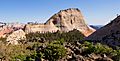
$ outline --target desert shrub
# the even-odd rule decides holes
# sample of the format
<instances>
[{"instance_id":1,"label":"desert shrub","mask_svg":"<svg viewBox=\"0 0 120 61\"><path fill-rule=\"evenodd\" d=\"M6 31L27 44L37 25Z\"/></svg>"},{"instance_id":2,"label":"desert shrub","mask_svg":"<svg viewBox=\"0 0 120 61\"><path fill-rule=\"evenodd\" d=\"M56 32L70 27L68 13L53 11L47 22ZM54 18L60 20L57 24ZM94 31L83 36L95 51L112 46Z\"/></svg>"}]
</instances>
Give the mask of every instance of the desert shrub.
<instances>
[{"instance_id":1,"label":"desert shrub","mask_svg":"<svg viewBox=\"0 0 120 61\"><path fill-rule=\"evenodd\" d=\"M48 45L45 49L44 52L45 58L51 61L55 61L65 56L66 54L66 50L64 46L60 44L62 44L62 43L58 41L59 42L53 42ZM61 39L61 41L62 41L62 40Z\"/></svg>"},{"instance_id":2,"label":"desert shrub","mask_svg":"<svg viewBox=\"0 0 120 61\"><path fill-rule=\"evenodd\" d=\"M81 46L86 48L84 49L86 49L84 53L90 54L95 51L95 48L93 44L89 42L85 41L83 45Z\"/></svg>"},{"instance_id":3,"label":"desert shrub","mask_svg":"<svg viewBox=\"0 0 120 61\"><path fill-rule=\"evenodd\" d=\"M16 59L23 59L27 54L28 56L31 52L28 50L26 50L27 45L10 45L0 44L0 57L2 60L9 61L14 61Z\"/></svg>"},{"instance_id":4,"label":"desert shrub","mask_svg":"<svg viewBox=\"0 0 120 61\"><path fill-rule=\"evenodd\" d=\"M105 54L110 57L115 61L120 61L120 50L115 50L108 46L100 43L97 43L95 44L92 42L85 41L84 43L79 46L83 48L84 48L83 52L80 54L85 55L93 53L102 55Z\"/></svg>"},{"instance_id":5,"label":"desert shrub","mask_svg":"<svg viewBox=\"0 0 120 61\"><path fill-rule=\"evenodd\" d=\"M99 54L103 55L101 54L106 54L107 56L111 56L114 61L120 61L120 50L114 50L110 47L106 45L99 43L94 44L91 42L89 42L85 41L81 46L86 48L84 52L82 53L87 54L89 54L94 53Z\"/></svg>"},{"instance_id":6,"label":"desert shrub","mask_svg":"<svg viewBox=\"0 0 120 61\"><path fill-rule=\"evenodd\" d=\"M99 43L98 42L95 46L95 50L96 48L95 53L101 54L105 54L110 55L113 51L113 49L105 45L103 45Z\"/></svg>"},{"instance_id":7,"label":"desert shrub","mask_svg":"<svg viewBox=\"0 0 120 61\"><path fill-rule=\"evenodd\" d=\"M12 54L10 54L11 59L9 60L14 61L18 60L23 61L32 61L39 60L40 61L42 56L44 55L39 51L36 50L40 47L38 46L41 46L41 43L33 42L32 43L20 45L18 45L12 48L14 49L11 49L15 51L10 51L14 53ZM18 54L18 52L19 52L19 53Z\"/></svg>"},{"instance_id":8,"label":"desert shrub","mask_svg":"<svg viewBox=\"0 0 120 61\"><path fill-rule=\"evenodd\" d=\"M16 61L19 60L23 61L27 58L24 58L27 56L23 55L20 54L20 55L15 56L12 60L12 61Z\"/></svg>"},{"instance_id":9,"label":"desert shrub","mask_svg":"<svg viewBox=\"0 0 120 61\"><path fill-rule=\"evenodd\" d=\"M44 52L45 56L45 58L49 59L47 60L55 61L65 56L66 52L63 46L57 45L59 44L53 44L55 45L50 45L44 50L45 54Z\"/></svg>"},{"instance_id":10,"label":"desert shrub","mask_svg":"<svg viewBox=\"0 0 120 61\"><path fill-rule=\"evenodd\" d=\"M43 58L43 53L36 51L34 53L26 57L27 58L23 61L41 61L41 58Z\"/></svg>"},{"instance_id":11,"label":"desert shrub","mask_svg":"<svg viewBox=\"0 0 120 61\"><path fill-rule=\"evenodd\" d=\"M115 52L113 58L114 61L120 61L120 50L115 50Z\"/></svg>"},{"instance_id":12,"label":"desert shrub","mask_svg":"<svg viewBox=\"0 0 120 61\"><path fill-rule=\"evenodd\" d=\"M24 55L18 54L13 57L14 61L16 60L27 61L41 61L42 58L46 59L50 61L55 61L65 56L66 54L66 50L64 46L63 47L64 39L58 39L58 40L48 43L45 48L40 49L42 48L40 48L41 44L39 43L35 43L34 41L34 44L29 45L31 46L26 47L26 50L28 50L32 53L30 53L26 55L25 54L27 53L22 54Z\"/></svg>"},{"instance_id":13,"label":"desert shrub","mask_svg":"<svg viewBox=\"0 0 120 61\"><path fill-rule=\"evenodd\" d=\"M63 45L63 44L65 41L63 38L61 39L59 39L51 43L52 44L58 44Z\"/></svg>"},{"instance_id":14,"label":"desert shrub","mask_svg":"<svg viewBox=\"0 0 120 61\"><path fill-rule=\"evenodd\" d=\"M20 54L16 56L13 58L12 57L12 61L20 60L21 61L41 61L42 56L43 58L43 53L36 51L33 52L29 55L22 55Z\"/></svg>"},{"instance_id":15,"label":"desert shrub","mask_svg":"<svg viewBox=\"0 0 120 61\"><path fill-rule=\"evenodd\" d=\"M84 36L81 32L75 29L66 33L62 33L61 38L64 38L65 41L71 43L71 42L74 43L76 41L83 40Z\"/></svg>"},{"instance_id":16,"label":"desert shrub","mask_svg":"<svg viewBox=\"0 0 120 61\"><path fill-rule=\"evenodd\" d=\"M100 43L93 44L92 42L88 42L86 40L82 46L84 47L85 45L86 49L84 52L84 53L89 54L93 53L100 54L104 54L108 55L112 54L113 50L113 49L107 46Z\"/></svg>"},{"instance_id":17,"label":"desert shrub","mask_svg":"<svg viewBox=\"0 0 120 61\"><path fill-rule=\"evenodd\" d=\"M2 43L6 43L6 38L2 38L1 36L0 40Z\"/></svg>"}]
</instances>

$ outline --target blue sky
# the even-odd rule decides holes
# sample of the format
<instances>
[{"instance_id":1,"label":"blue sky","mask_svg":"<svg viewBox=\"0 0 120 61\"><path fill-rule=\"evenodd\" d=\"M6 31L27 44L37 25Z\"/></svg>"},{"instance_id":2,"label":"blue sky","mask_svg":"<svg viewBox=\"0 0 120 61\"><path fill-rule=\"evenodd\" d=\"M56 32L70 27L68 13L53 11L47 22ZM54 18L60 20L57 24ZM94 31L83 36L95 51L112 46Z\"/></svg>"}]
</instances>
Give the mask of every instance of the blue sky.
<instances>
[{"instance_id":1,"label":"blue sky","mask_svg":"<svg viewBox=\"0 0 120 61\"><path fill-rule=\"evenodd\" d=\"M116 14L120 14L120 0L0 0L0 21L5 22L20 22L24 23L29 22L34 22L36 21L45 23L44 22L46 21L54 14L58 12L60 10L66 9L69 8L79 8L81 11L84 17L87 24L103 25L104 24L108 23L108 22L116 17Z\"/></svg>"}]
</instances>

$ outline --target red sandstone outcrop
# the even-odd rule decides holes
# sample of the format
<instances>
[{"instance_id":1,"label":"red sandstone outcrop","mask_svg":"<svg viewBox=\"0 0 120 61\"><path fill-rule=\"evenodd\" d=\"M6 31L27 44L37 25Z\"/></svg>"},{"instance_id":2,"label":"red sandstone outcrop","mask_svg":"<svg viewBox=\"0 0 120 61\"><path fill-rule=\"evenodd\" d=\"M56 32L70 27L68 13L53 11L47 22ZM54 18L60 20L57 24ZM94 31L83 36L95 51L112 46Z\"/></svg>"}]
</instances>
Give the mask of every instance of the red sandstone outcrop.
<instances>
[{"instance_id":1,"label":"red sandstone outcrop","mask_svg":"<svg viewBox=\"0 0 120 61\"><path fill-rule=\"evenodd\" d=\"M1 23L0 21L0 39L2 37L6 37L6 35L8 35L13 32L20 29L24 29L24 24L14 23L5 25L7 24L5 23Z\"/></svg>"},{"instance_id":2,"label":"red sandstone outcrop","mask_svg":"<svg viewBox=\"0 0 120 61\"><path fill-rule=\"evenodd\" d=\"M6 35L12 32L14 30L12 28L8 27L3 27L0 31L0 37L7 37L4 35Z\"/></svg>"},{"instance_id":3,"label":"red sandstone outcrop","mask_svg":"<svg viewBox=\"0 0 120 61\"><path fill-rule=\"evenodd\" d=\"M78 30L86 36L90 35L91 34L96 30L92 28L87 25L86 24L84 20L80 10L75 8L69 8L71 9L62 10L56 14L51 17L46 23L42 24L27 24L25 28L25 32L27 33L34 32L38 32L42 33L47 32L55 32L59 30L60 31L66 32L70 31L74 29L77 29Z\"/></svg>"}]
</instances>

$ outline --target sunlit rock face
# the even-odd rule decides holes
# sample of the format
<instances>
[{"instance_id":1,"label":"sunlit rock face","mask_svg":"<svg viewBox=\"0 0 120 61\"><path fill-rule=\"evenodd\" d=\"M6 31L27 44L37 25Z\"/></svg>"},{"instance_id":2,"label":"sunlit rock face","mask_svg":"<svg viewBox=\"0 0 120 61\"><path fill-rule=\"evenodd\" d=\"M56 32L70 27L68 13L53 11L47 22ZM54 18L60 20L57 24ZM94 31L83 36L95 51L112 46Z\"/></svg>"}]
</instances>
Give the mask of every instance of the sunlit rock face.
<instances>
[{"instance_id":1,"label":"sunlit rock face","mask_svg":"<svg viewBox=\"0 0 120 61\"><path fill-rule=\"evenodd\" d=\"M12 28L5 26L3 27L1 27L0 32L0 38L3 37L3 38L7 36L6 35L12 32L13 32L13 28Z\"/></svg>"},{"instance_id":2,"label":"sunlit rock face","mask_svg":"<svg viewBox=\"0 0 120 61\"><path fill-rule=\"evenodd\" d=\"M116 18L112 21L106 25L99 29L95 32L86 38L86 40L98 41L106 43L113 46L120 46L120 16L116 16L118 17Z\"/></svg>"},{"instance_id":3,"label":"sunlit rock face","mask_svg":"<svg viewBox=\"0 0 120 61\"><path fill-rule=\"evenodd\" d=\"M56 14L51 17L46 23L42 24L27 24L25 28L25 32L27 33L34 32L46 33L44 32L55 32L59 30L59 31L66 32L70 31L74 29L77 29L78 30L86 36L90 35L91 34L96 30L92 28L87 25L86 24L84 20L80 10L76 8L69 8L71 9L62 10Z\"/></svg>"},{"instance_id":4,"label":"sunlit rock face","mask_svg":"<svg viewBox=\"0 0 120 61\"><path fill-rule=\"evenodd\" d=\"M24 29L24 24L14 23L4 23L0 22L0 39L1 37L5 38L11 33L15 31L20 29Z\"/></svg>"},{"instance_id":5,"label":"sunlit rock face","mask_svg":"<svg viewBox=\"0 0 120 61\"><path fill-rule=\"evenodd\" d=\"M19 40L25 40L26 39L25 32L24 31L20 29L20 30L15 31L8 36L6 42L7 40L8 44L10 44L17 45Z\"/></svg>"}]
</instances>

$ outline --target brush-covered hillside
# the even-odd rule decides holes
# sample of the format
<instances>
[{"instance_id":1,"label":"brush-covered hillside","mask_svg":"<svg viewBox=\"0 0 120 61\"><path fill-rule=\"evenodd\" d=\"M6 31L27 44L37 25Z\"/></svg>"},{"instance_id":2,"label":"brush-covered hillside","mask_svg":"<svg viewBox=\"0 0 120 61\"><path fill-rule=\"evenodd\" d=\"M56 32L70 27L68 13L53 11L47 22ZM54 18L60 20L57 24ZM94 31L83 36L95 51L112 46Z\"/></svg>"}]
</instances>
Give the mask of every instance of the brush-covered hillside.
<instances>
[{"instance_id":1,"label":"brush-covered hillside","mask_svg":"<svg viewBox=\"0 0 120 61\"><path fill-rule=\"evenodd\" d=\"M72 31L65 33L64 32L62 33L58 31L54 33L43 33L45 34L37 33L29 33L25 35L26 37L26 39L24 40L19 40L18 45L8 44L7 45L6 38L1 38L0 41L0 59L3 61L119 61L120 59L120 50L115 50L112 48L104 44L91 42L87 41L81 41L83 40L85 36L77 30L72 30Z\"/></svg>"}]
</instances>

